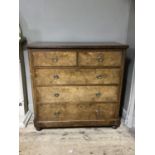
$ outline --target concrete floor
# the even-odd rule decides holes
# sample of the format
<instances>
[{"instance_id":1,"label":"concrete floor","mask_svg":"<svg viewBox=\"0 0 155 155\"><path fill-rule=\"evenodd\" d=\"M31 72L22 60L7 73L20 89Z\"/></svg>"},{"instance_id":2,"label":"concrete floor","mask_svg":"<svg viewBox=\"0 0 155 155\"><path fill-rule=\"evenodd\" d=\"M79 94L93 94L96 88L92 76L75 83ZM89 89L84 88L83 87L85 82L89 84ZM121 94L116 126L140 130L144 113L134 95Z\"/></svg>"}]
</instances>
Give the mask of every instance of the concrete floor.
<instances>
[{"instance_id":1,"label":"concrete floor","mask_svg":"<svg viewBox=\"0 0 155 155\"><path fill-rule=\"evenodd\" d=\"M130 133L128 132L127 128L122 125L117 129L116 130L111 128L78 128L56 129L47 129L40 131L36 131L34 128L33 123L29 124L27 128L20 129L20 155L134 155L134 139Z\"/></svg>"}]
</instances>

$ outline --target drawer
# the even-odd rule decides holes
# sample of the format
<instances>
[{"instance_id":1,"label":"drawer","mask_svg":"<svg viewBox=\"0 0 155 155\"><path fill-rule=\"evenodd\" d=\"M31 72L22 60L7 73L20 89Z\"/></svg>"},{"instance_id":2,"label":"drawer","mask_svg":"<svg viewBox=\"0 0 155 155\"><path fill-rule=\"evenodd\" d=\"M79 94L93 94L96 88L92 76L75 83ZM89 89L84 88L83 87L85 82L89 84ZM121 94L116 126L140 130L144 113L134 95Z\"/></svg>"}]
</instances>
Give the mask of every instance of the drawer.
<instances>
[{"instance_id":1,"label":"drawer","mask_svg":"<svg viewBox=\"0 0 155 155\"><path fill-rule=\"evenodd\" d=\"M36 85L43 85L60 84L119 84L120 78L120 69L36 69L35 72L35 81Z\"/></svg>"},{"instance_id":2,"label":"drawer","mask_svg":"<svg viewBox=\"0 0 155 155\"><path fill-rule=\"evenodd\" d=\"M42 103L46 103L65 102L88 102L93 101L100 102L104 101L105 102L117 102L118 100L118 93L119 87L115 86L53 86L49 87L36 87L37 102Z\"/></svg>"},{"instance_id":3,"label":"drawer","mask_svg":"<svg viewBox=\"0 0 155 155\"><path fill-rule=\"evenodd\" d=\"M101 120L114 118L114 115L116 104L109 103L107 104L91 104L87 103L83 104L74 104L62 103L60 104L39 104L37 105L38 117L39 121L62 121L83 120Z\"/></svg>"},{"instance_id":4,"label":"drawer","mask_svg":"<svg viewBox=\"0 0 155 155\"><path fill-rule=\"evenodd\" d=\"M46 51L42 52L40 51L32 52L33 58L33 62L34 66L75 66L76 64L76 52L72 51L68 51L62 50L59 51L53 50L50 51Z\"/></svg>"},{"instance_id":5,"label":"drawer","mask_svg":"<svg viewBox=\"0 0 155 155\"><path fill-rule=\"evenodd\" d=\"M121 66L122 52L120 51L116 51L112 52L112 51L99 50L97 51L90 51L86 52L88 51L79 52L79 65L82 66Z\"/></svg>"}]
</instances>

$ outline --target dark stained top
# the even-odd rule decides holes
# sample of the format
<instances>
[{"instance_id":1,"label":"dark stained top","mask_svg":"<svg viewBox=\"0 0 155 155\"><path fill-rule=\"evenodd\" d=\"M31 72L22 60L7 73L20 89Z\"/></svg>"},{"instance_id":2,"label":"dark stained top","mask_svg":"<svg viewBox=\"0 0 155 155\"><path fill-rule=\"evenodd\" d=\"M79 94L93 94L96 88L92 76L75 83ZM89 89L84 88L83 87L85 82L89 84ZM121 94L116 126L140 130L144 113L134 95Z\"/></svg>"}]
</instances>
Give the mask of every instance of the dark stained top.
<instances>
[{"instance_id":1,"label":"dark stained top","mask_svg":"<svg viewBox=\"0 0 155 155\"><path fill-rule=\"evenodd\" d=\"M57 48L104 48L119 49L124 49L128 48L128 45L118 43L114 42L35 42L27 45L28 49L49 49L54 48L52 49Z\"/></svg>"}]
</instances>

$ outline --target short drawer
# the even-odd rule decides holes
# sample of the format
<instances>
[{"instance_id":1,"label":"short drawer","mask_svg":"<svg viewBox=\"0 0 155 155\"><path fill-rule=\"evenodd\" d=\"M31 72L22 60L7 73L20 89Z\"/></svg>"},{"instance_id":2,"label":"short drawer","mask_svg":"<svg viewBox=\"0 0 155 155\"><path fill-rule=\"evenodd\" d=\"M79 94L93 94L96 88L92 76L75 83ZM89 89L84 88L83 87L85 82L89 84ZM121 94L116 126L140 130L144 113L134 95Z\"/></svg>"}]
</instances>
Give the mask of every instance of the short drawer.
<instances>
[{"instance_id":1,"label":"short drawer","mask_svg":"<svg viewBox=\"0 0 155 155\"><path fill-rule=\"evenodd\" d=\"M76 52L72 51L64 50L57 51L55 50L51 50L49 51L38 51L32 52L33 58L33 65L36 66L75 66L76 64Z\"/></svg>"},{"instance_id":2,"label":"short drawer","mask_svg":"<svg viewBox=\"0 0 155 155\"><path fill-rule=\"evenodd\" d=\"M120 69L36 69L35 72L35 81L36 85L47 85L58 84L56 85L63 84L119 84L120 78Z\"/></svg>"},{"instance_id":3,"label":"short drawer","mask_svg":"<svg viewBox=\"0 0 155 155\"><path fill-rule=\"evenodd\" d=\"M40 121L62 121L83 120L101 120L114 118L114 116L116 104L109 103L107 104L85 104L75 104L62 103L58 104L41 104L37 105L38 115L39 122Z\"/></svg>"},{"instance_id":4,"label":"short drawer","mask_svg":"<svg viewBox=\"0 0 155 155\"><path fill-rule=\"evenodd\" d=\"M37 102L43 103L47 103L64 102L95 102L103 102L101 101L108 102L117 102L118 100L118 93L119 87L115 86L52 86L50 87L36 87Z\"/></svg>"},{"instance_id":5,"label":"short drawer","mask_svg":"<svg viewBox=\"0 0 155 155\"><path fill-rule=\"evenodd\" d=\"M84 51L79 52L79 62L78 62L80 66L121 66L122 52L120 51L112 51L108 50L110 51L100 50L94 51L90 50L92 51Z\"/></svg>"}]
</instances>

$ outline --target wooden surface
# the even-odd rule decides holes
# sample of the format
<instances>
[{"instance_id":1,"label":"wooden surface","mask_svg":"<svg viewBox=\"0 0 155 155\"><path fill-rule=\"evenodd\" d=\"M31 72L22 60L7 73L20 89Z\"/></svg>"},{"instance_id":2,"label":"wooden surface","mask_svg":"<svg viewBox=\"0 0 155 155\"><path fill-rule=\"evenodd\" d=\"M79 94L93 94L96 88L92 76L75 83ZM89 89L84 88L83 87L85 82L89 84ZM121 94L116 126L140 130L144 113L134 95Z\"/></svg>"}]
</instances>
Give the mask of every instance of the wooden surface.
<instances>
[{"instance_id":1,"label":"wooden surface","mask_svg":"<svg viewBox=\"0 0 155 155\"><path fill-rule=\"evenodd\" d=\"M88 47L84 44L80 44L85 48L79 48L76 46L81 46L78 44L71 44L71 47L67 44L59 44L61 48L54 49L58 44L50 44L46 50L47 43L43 44L34 44L29 46L29 53L31 72L33 91L34 106L35 118L34 122L37 129L49 127L58 127L93 126L119 126L120 120L119 115L123 73L124 67L125 51L126 45L112 44L102 45L102 49L96 48L97 46L101 48L101 44L92 44ZM76 48L70 48L74 46Z\"/></svg>"},{"instance_id":2,"label":"wooden surface","mask_svg":"<svg viewBox=\"0 0 155 155\"><path fill-rule=\"evenodd\" d=\"M93 48L97 49L95 48L114 49L124 49L128 48L128 45L126 45L114 42L33 42L35 43L30 43L28 46L29 49L43 49L62 48L62 49L67 48L71 49L73 48L77 49L78 48L87 48L91 49Z\"/></svg>"},{"instance_id":3,"label":"wooden surface","mask_svg":"<svg viewBox=\"0 0 155 155\"><path fill-rule=\"evenodd\" d=\"M84 104L81 103L77 104L63 103L61 104L60 102L61 106L58 104L43 104L38 105L38 117L40 121L65 121L74 120L78 121L87 120L97 120L110 119L114 117L114 110L116 105L114 104L109 103L107 104L88 104L90 103Z\"/></svg>"},{"instance_id":4,"label":"wooden surface","mask_svg":"<svg viewBox=\"0 0 155 155\"><path fill-rule=\"evenodd\" d=\"M39 69L35 69L34 76L35 74L35 79L36 86L40 86L59 85L81 85L85 84L89 85L98 84L119 84L120 80L120 69L116 68L112 69L74 69L76 68L68 69L60 69L62 68L56 69L46 69L43 68Z\"/></svg>"},{"instance_id":5,"label":"wooden surface","mask_svg":"<svg viewBox=\"0 0 155 155\"><path fill-rule=\"evenodd\" d=\"M116 86L52 86L50 87L36 87L37 97L37 102L42 103L46 102L44 103L70 102L103 102L101 101L108 102L117 102L118 100L118 87Z\"/></svg>"},{"instance_id":6,"label":"wooden surface","mask_svg":"<svg viewBox=\"0 0 155 155\"><path fill-rule=\"evenodd\" d=\"M75 66L76 64L76 52L69 52L65 50L65 52L63 49L63 52L57 52L57 50L52 50L50 51L45 53L43 52L33 52L34 64L34 66Z\"/></svg>"},{"instance_id":7,"label":"wooden surface","mask_svg":"<svg viewBox=\"0 0 155 155\"><path fill-rule=\"evenodd\" d=\"M80 52L79 53L79 66L120 66L121 64L121 58L122 54L120 50L114 52L110 50L85 50L85 52L82 52L83 50Z\"/></svg>"}]
</instances>

